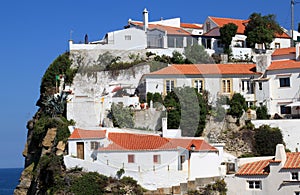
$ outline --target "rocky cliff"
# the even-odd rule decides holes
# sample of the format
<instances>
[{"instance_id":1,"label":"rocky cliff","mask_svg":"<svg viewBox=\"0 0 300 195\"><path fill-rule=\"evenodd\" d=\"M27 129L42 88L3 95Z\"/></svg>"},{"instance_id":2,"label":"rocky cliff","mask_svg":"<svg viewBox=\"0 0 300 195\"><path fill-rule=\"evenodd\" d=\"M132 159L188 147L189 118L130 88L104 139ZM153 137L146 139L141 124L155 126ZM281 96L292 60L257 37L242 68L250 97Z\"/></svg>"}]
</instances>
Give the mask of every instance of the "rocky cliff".
<instances>
[{"instance_id":1,"label":"rocky cliff","mask_svg":"<svg viewBox=\"0 0 300 195\"><path fill-rule=\"evenodd\" d=\"M135 191L140 195L142 190L140 186L129 178L126 178L122 181L115 178L108 178L103 176L81 172L77 170L67 171L64 164L63 157L66 151L66 146L67 140L70 135L68 128L69 125L74 125L74 121L67 120L67 97L71 92L62 91L63 86L71 86L78 95L82 94L94 98L101 95L107 86L107 82L132 82L133 87L136 87L141 75L149 72L148 66L143 66L137 65L141 58L131 54L131 61L136 63L134 67L123 70L118 70L113 67L108 67L107 61L117 60L116 57L108 53L102 54L92 52L90 55L84 51L81 53L66 53L60 56L49 66L44 75L41 82L40 97L37 102L38 110L31 120L27 124L27 141L23 153L25 160L25 166L20 178L20 182L13 193L18 195L29 194L74 194L81 184L85 185L85 179L101 180L101 186L108 192L124 193ZM90 185L95 182L86 182L86 189L92 188ZM74 112L79 111L73 108L72 112L74 117ZM124 66L130 64L119 63ZM79 126L82 121L79 120ZM80 115L83 113L76 113Z\"/></svg>"}]
</instances>

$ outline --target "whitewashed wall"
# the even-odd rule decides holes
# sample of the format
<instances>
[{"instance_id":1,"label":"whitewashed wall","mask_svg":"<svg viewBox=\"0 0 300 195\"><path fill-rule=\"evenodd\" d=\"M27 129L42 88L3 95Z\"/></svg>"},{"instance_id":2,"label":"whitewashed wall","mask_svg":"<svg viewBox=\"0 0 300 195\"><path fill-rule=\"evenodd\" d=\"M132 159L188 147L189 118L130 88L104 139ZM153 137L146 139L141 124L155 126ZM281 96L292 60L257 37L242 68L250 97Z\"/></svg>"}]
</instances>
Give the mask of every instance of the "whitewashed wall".
<instances>
[{"instance_id":1,"label":"whitewashed wall","mask_svg":"<svg viewBox=\"0 0 300 195\"><path fill-rule=\"evenodd\" d=\"M276 113L280 114L280 105L286 105L295 101L297 101L300 96L300 86L299 69L287 69L285 70L279 70L267 71L267 77L270 78L269 81L269 85L270 89L269 94L270 94L268 111L272 116ZM290 87L280 87L279 80L279 79L281 75L288 75L285 77L290 77Z\"/></svg>"},{"instance_id":2,"label":"whitewashed wall","mask_svg":"<svg viewBox=\"0 0 300 195\"><path fill-rule=\"evenodd\" d=\"M229 176L225 177L225 181L228 189L227 194L234 195L254 195L252 194L259 195L270 195L268 194L277 195L282 195L295 194L295 192L299 192L299 186L292 183L284 185L283 182L286 181L291 181L291 174L289 170L281 169L284 163L271 163L270 166L270 174L266 176ZM260 180L262 181L261 185L261 189L249 189L247 181L251 180Z\"/></svg>"},{"instance_id":3,"label":"whitewashed wall","mask_svg":"<svg viewBox=\"0 0 300 195\"><path fill-rule=\"evenodd\" d=\"M220 167L222 156L221 158L222 153L218 154L217 152L196 152L192 153L190 163L186 159L182 166L182 170L178 170L179 158L180 154L187 155L189 154L185 152L182 153L177 151L143 151L139 152L135 151L121 152L103 152L97 154L97 161L91 162L85 161L67 156L64 158L67 168L76 167L74 166L82 167L88 171L97 171L102 174L109 176L115 176L117 171L124 167L125 173L124 175L132 177L138 181L138 183L147 189L152 190L162 187L170 187L195 178L202 178L212 176L220 176ZM161 164L153 164L153 154L161 154ZM127 154L135 154L135 163L127 163ZM188 166L190 164L190 169Z\"/></svg>"},{"instance_id":4,"label":"whitewashed wall","mask_svg":"<svg viewBox=\"0 0 300 195\"><path fill-rule=\"evenodd\" d=\"M277 127L282 130L281 131L283 135L283 139L286 145L286 148L290 149L293 152L297 151L296 150L300 151L300 128L299 130L300 124L300 119L281 119L279 120L253 120L251 121L255 126L257 128L262 125L266 124L271 126L272 127Z\"/></svg>"},{"instance_id":5,"label":"whitewashed wall","mask_svg":"<svg viewBox=\"0 0 300 195\"><path fill-rule=\"evenodd\" d=\"M125 29L111 32L107 33L108 43L106 44L76 44L71 41L69 43L69 47L70 51L75 50L98 50L103 49L124 50L134 50L145 49L147 46L147 41L145 32L143 30L135 28L127 28L129 29ZM126 34L127 35L131 36L131 40L125 40L125 39Z\"/></svg>"}]
</instances>

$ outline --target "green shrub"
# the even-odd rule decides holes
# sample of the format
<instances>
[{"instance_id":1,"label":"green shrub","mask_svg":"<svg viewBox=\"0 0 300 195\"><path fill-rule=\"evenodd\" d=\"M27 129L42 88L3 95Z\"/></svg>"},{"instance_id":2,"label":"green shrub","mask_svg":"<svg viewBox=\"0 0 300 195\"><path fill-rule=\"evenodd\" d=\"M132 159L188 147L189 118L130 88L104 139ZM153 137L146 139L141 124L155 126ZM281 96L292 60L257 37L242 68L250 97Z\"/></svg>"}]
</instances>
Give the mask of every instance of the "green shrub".
<instances>
[{"instance_id":1,"label":"green shrub","mask_svg":"<svg viewBox=\"0 0 300 195\"><path fill-rule=\"evenodd\" d=\"M270 115L268 115L268 111L266 106L265 105L261 105L263 106L259 107L256 109L256 113L257 119L269 119L270 117Z\"/></svg>"},{"instance_id":2,"label":"green shrub","mask_svg":"<svg viewBox=\"0 0 300 195\"><path fill-rule=\"evenodd\" d=\"M77 178L71 186L71 192L75 193L77 195L93 195L104 194L104 189L107 184L108 179L107 177L96 172L87 172L89 173L84 173L81 177Z\"/></svg>"},{"instance_id":3,"label":"green shrub","mask_svg":"<svg viewBox=\"0 0 300 195\"><path fill-rule=\"evenodd\" d=\"M283 137L280 129L278 128L273 128L268 125L263 125L256 129L255 132L255 136L254 134L255 142L255 149L258 155L261 156L270 156L275 154L276 146L278 144L283 144Z\"/></svg>"}]
</instances>

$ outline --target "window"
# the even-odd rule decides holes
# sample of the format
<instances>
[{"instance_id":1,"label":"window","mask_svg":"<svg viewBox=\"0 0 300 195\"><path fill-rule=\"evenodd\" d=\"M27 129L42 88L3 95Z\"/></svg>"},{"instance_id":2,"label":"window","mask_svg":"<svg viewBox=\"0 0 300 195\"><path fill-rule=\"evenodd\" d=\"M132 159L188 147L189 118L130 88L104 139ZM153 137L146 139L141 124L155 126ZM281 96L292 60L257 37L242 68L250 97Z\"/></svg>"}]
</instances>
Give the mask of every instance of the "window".
<instances>
[{"instance_id":1,"label":"window","mask_svg":"<svg viewBox=\"0 0 300 195\"><path fill-rule=\"evenodd\" d=\"M131 35L125 35L125 40L131 40Z\"/></svg>"},{"instance_id":2,"label":"window","mask_svg":"<svg viewBox=\"0 0 300 195\"><path fill-rule=\"evenodd\" d=\"M291 174L292 180L299 180L298 172L292 172Z\"/></svg>"},{"instance_id":3,"label":"window","mask_svg":"<svg viewBox=\"0 0 300 195\"><path fill-rule=\"evenodd\" d=\"M135 162L135 158L133 157L136 157L132 154L129 154L128 157L128 163L134 163Z\"/></svg>"},{"instance_id":4,"label":"window","mask_svg":"<svg viewBox=\"0 0 300 195\"><path fill-rule=\"evenodd\" d=\"M90 141L91 149L92 150L97 150L99 147L100 143L98 142L92 141L91 143Z\"/></svg>"},{"instance_id":5,"label":"window","mask_svg":"<svg viewBox=\"0 0 300 195\"><path fill-rule=\"evenodd\" d=\"M171 48L175 48L175 38L170 36L168 36L167 39L168 43L168 47Z\"/></svg>"},{"instance_id":6,"label":"window","mask_svg":"<svg viewBox=\"0 0 300 195\"><path fill-rule=\"evenodd\" d=\"M261 189L261 181L248 181L248 185L249 189Z\"/></svg>"},{"instance_id":7,"label":"window","mask_svg":"<svg viewBox=\"0 0 300 195\"><path fill-rule=\"evenodd\" d=\"M280 47L280 43L275 43L275 49L279 49Z\"/></svg>"},{"instance_id":8,"label":"window","mask_svg":"<svg viewBox=\"0 0 300 195\"><path fill-rule=\"evenodd\" d=\"M235 171L235 163L226 163L227 173L227 174L232 173L236 172Z\"/></svg>"},{"instance_id":9,"label":"window","mask_svg":"<svg viewBox=\"0 0 300 195\"><path fill-rule=\"evenodd\" d=\"M206 31L209 31L211 29L211 25L210 22L206 22Z\"/></svg>"},{"instance_id":10,"label":"window","mask_svg":"<svg viewBox=\"0 0 300 195\"><path fill-rule=\"evenodd\" d=\"M197 89L198 92L201 93L202 93L204 89L204 84L203 86L204 81L202 80L194 80L193 82L193 86L196 90Z\"/></svg>"},{"instance_id":11,"label":"window","mask_svg":"<svg viewBox=\"0 0 300 195\"><path fill-rule=\"evenodd\" d=\"M185 162L185 155L180 155L179 162L178 170L182 170L183 168L182 164Z\"/></svg>"},{"instance_id":12,"label":"window","mask_svg":"<svg viewBox=\"0 0 300 195\"><path fill-rule=\"evenodd\" d=\"M222 79L222 93L231 93L231 80L229 79Z\"/></svg>"},{"instance_id":13,"label":"window","mask_svg":"<svg viewBox=\"0 0 300 195\"><path fill-rule=\"evenodd\" d=\"M280 86L281 87L290 87L290 77L286 77L282 78L279 78Z\"/></svg>"},{"instance_id":14,"label":"window","mask_svg":"<svg viewBox=\"0 0 300 195\"><path fill-rule=\"evenodd\" d=\"M161 158L160 157L162 156L158 155L153 155L153 163L158 164L162 163L161 162Z\"/></svg>"},{"instance_id":15,"label":"window","mask_svg":"<svg viewBox=\"0 0 300 195\"><path fill-rule=\"evenodd\" d=\"M280 108L281 114L291 114L291 107L288 107L284 105L281 105Z\"/></svg>"},{"instance_id":16,"label":"window","mask_svg":"<svg viewBox=\"0 0 300 195\"><path fill-rule=\"evenodd\" d=\"M248 94L253 94L254 92L254 83L249 80L245 80L243 81L242 82L242 89L243 93L244 91L250 93Z\"/></svg>"},{"instance_id":17,"label":"window","mask_svg":"<svg viewBox=\"0 0 300 195\"><path fill-rule=\"evenodd\" d=\"M259 90L262 90L262 82L257 83L259 84Z\"/></svg>"},{"instance_id":18,"label":"window","mask_svg":"<svg viewBox=\"0 0 300 195\"><path fill-rule=\"evenodd\" d=\"M175 82L174 80L166 80L165 82L165 86L166 92L165 90L166 93L170 92L174 90Z\"/></svg>"}]
</instances>

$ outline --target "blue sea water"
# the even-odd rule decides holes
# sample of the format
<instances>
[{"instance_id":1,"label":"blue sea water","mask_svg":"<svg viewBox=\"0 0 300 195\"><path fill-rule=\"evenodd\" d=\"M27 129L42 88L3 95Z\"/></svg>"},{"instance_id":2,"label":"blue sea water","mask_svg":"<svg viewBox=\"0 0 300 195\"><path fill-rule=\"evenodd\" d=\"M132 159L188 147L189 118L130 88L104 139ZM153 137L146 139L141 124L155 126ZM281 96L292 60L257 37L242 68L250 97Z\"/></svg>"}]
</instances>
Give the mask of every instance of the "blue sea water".
<instances>
[{"instance_id":1,"label":"blue sea water","mask_svg":"<svg viewBox=\"0 0 300 195\"><path fill-rule=\"evenodd\" d=\"M17 185L18 185L20 176L23 169L21 168L0 168L0 195L12 195Z\"/></svg>"}]
</instances>

